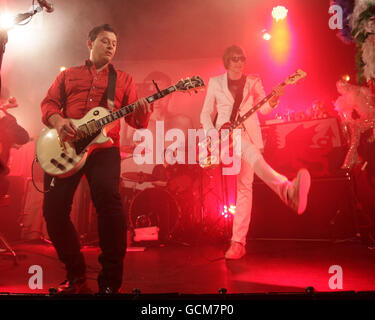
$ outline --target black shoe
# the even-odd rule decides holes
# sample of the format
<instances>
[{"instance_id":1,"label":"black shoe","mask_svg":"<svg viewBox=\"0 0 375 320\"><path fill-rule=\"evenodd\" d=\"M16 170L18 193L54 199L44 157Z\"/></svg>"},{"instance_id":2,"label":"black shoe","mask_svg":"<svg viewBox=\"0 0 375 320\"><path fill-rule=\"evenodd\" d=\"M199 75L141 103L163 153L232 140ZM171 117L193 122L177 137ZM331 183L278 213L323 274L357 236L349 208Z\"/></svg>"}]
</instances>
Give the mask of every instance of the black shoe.
<instances>
[{"instance_id":1,"label":"black shoe","mask_svg":"<svg viewBox=\"0 0 375 320\"><path fill-rule=\"evenodd\" d=\"M80 278L73 281L70 281L66 280L60 284L57 288L50 288L50 292L51 292L57 295L81 294L92 294L92 290L88 287L87 282L85 278Z\"/></svg>"},{"instance_id":2,"label":"black shoe","mask_svg":"<svg viewBox=\"0 0 375 320\"><path fill-rule=\"evenodd\" d=\"M109 286L105 286L107 287L100 287L99 290L99 294L107 295L116 294L120 293L120 291L113 288Z\"/></svg>"}]
</instances>

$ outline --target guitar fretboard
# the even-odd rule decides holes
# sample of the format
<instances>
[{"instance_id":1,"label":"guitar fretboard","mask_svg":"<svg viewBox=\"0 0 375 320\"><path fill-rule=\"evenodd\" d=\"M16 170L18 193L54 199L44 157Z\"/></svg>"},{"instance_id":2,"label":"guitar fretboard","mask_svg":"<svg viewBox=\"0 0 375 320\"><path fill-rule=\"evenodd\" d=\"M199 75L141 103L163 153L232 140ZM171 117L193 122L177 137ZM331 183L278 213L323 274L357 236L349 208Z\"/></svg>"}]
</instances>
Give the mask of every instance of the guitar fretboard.
<instances>
[{"instance_id":1,"label":"guitar fretboard","mask_svg":"<svg viewBox=\"0 0 375 320\"><path fill-rule=\"evenodd\" d=\"M231 131L238 127L248 118L254 113L258 110L267 102L274 96L274 92L271 93L259 102L247 112L242 116L238 117L238 119L232 123L232 124L229 129ZM286 83L284 82L280 85L282 86L286 86Z\"/></svg>"},{"instance_id":2,"label":"guitar fretboard","mask_svg":"<svg viewBox=\"0 0 375 320\"><path fill-rule=\"evenodd\" d=\"M100 119L96 120L96 125L98 130L102 128L106 125L110 123L118 120L130 114L135 111L136 106L136 102L132 104L128 105L121 108ZM148 103L152 103L157 100L162 98L176 91L177 91L175 87L176 86L171 86L154 94L150 96L146 97L146 99Z\"/></svg>"}]
</instances>

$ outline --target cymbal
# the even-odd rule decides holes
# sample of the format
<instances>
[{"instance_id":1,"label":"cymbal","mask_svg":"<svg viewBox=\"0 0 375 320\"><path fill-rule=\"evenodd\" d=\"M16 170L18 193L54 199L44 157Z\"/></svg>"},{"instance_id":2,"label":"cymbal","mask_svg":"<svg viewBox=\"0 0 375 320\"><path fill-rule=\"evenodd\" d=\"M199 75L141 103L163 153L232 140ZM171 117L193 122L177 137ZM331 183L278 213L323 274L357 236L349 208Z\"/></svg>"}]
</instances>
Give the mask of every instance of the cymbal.
<instances>
[{"instance_id":1,"label":"cymbal","mask_svg":"<svg viewBox=\"0 0 375 320\"><path fill-rule=\"evenodd\" d=\"M151 174L145 173L141 171L139 172L126 172L122 174L122 177L128 180L137 182L141 183L146 182L150 182L160 180Z\"/></svg>"}]
</instances>

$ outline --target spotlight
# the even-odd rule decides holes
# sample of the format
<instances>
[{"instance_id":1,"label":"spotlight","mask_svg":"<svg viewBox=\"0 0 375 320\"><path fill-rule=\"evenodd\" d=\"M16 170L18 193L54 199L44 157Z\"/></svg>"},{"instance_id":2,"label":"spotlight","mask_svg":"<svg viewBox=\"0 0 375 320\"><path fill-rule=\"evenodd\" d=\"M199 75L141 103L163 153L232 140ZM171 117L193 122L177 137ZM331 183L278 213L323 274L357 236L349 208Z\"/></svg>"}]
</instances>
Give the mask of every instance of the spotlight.
<instances>
[{"instance_id":1,"label":"spotlight","mask_svg":"<svg viewBox=\"0 0 375 320\"><path fill-rule=\"evenodd\" d=\"M228 207L227 205L224 205L223 210L221 213L222 216L226 219L230 218L230 216L235 214L236 210L236 206L232 204Z\"/></svg>"},{"instance_id":2,"label":"spotlight","mask_svg":"<svg viewBox=\"0 0 375 320\"><path fill-rule=\"evenodd\" d=\"M228 212L228 207L225 205L224 205L222 213L223 216L227 214Z\"/></svg>"},{"instance_id":3,"label":"spotlight","mask_svg":"<svg viewBox=\"0 0 375 320\"><path fill-rule=\"evenodd\" d=\"M272 16L276 21L277 22L283 20L287 17L288 10L283 6L276 6L278 7L274 7L272 11Z\"/></svg>"},{"instance_id":4,"label":"spotlight","mask_svg":"<svg viewBox=\"0 0 375 320\"><path fill-rule=\"evenodd\" d=\"M263 33L263 39L267 41L269 41L272 37L269 33L265 33L264 35Z\"/></svg>"},{"instance_id":5,"label":"spotlight","mask_svg":"<svg viewBox=\"0 0 375 320\"><path fill-rule=\"evenodd\" d=\"M66 67L65 66L61 66L60 68L60 72L64 71L65 69L66 71Z\"/></svg>"},{"instance_id":6,"label":"spotlight","mask_svg":"<svg viewBox=\"0 0 375 320\"><path fill-rule=\"evenodd\" d=\"M236 212L236 206L234 205L230 205L229 210L228 208L229 214L230 212L233 216Z\"/></svg>"},{"instance_id":7,"label":"spotlight","mask_svg":"<svg viewBox=\"0 0 375 320\"><path fill-rule=\"evenodd\" d=\"M346 75L343 75L342 78L344 81L349 82L350 81L350 77L347 73Z\"/></svg>"},{"instance_id":8,"label":"spotlight","mask_svg":"<svg viewBox=\"0 0 375 320\"><path fill-rule=\"evenodd\" d=\"M15 21L14 15L13 17L10 13L5 12L0 15L0 29L7 30L11 29L14 25Z\"/></svg>"},{"instance_id":9,"label":"spotlight","mask_svg":"<svg viewBox=\"0 0 375 320\"><path fill-rule=\"evenodd\" d=\"M272 38L271 34L266 31L268 30L263 29L262 32L262 38L267 41L268 41Z\"/></svg>"}]
</instances>

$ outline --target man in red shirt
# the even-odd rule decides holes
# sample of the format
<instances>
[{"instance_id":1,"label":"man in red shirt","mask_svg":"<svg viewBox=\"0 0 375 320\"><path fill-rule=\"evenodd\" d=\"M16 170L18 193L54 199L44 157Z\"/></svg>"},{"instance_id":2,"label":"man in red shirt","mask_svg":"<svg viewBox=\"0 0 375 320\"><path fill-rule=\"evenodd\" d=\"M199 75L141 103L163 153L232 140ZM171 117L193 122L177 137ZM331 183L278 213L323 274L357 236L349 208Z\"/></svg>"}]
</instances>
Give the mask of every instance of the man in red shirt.
<instances>
[{"instance_id":1,"label":"man in red shirt","mask_svg":"<svg viewBox=\"0 0 375 320\"><path fill-rule=\"evenodd\" d=\"M60 259L65 265L67 272L67 279L58 288L59 293L86 293L90 292L86 282L86 268L78 237L70 218L70 213L74 194L82 175L86 176L89 184L92 199L98 213L98 230L101 252L99 259L102 269L98 277L99 293L109 294L118 292L122 284L123 262L126 250L126 221L119 192L120 172L119 134L120 123L116 121L116 125L106 134L113 139L113 145L107 148L96 149L89 156L83 168L72 176L65 178L55 178L51 184L52 177L45 174L45 189L51 189L45 195L43 205L43 213L46 221L48 233ZM90 56L85 65L69 68L59 74L41 103L42 115L42 120L47 126L55 128L62 140L68 140L74 137L77 129L69 118L81 118L91 109L98 106L106 106L113 111L125 106L136 102L135 112L125 118L126 122L136 128L146 128L152 109L145 99L137 100L135 85L130 75L119 70L115 70L111 62L117 48L117 34L111 26L106 24L93 28L89 34L88 45ZM116 73L116 84L114 98L114 104L107 100L109 77L110 72Z\"/></svg>"}]
</instances>

